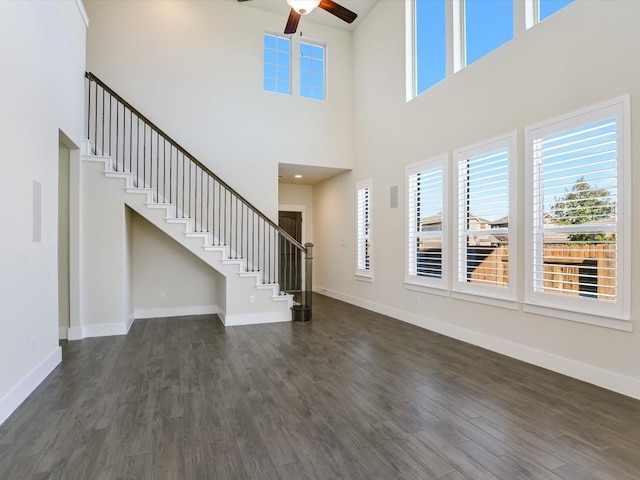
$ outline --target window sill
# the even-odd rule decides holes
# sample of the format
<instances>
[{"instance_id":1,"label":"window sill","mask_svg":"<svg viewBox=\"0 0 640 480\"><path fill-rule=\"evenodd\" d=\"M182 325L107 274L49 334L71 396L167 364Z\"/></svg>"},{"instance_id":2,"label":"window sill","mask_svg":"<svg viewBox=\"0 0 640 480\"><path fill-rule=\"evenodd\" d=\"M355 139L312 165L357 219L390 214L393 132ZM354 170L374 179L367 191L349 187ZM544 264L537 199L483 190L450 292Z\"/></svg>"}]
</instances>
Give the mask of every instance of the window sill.
<instances>
[{"instance_id":1,"label":"window sill","mask_svg":"<svg viewBox=\"0 0 640 480\"><path fill-rule=\"evenodd\" d=\"M443 289L412 282L404 281L404 288L407 290L413 291L435 295L446 297L450 297L450 291L443 288Z\"/></svg>"},{"instance_id":2,"label":"window sill","mask_svg":"<svg viewBox=\"0 0 640 480\"><path fill-rule=\"evenodd\" d=\"M473 302L493 306L516 311L521 309L518 301L471 293L456 291L451 291L451 297L455 299Z\"/></svg>"},{"instance_id":3,"label":"window sill","mask_svg":"<svg viewBox=\"0 0 640 480\"><path fill-rule=\"evenodd\" d=\"M355 279L358 281L359 281L367 283L373 283L373 275L368 275L356 273L355 275Z\"/></svg>"},{"instance_id":4,"label":"window sill","mask_svg":"<svg viewBox=\"0 0 640 480\"><path fill-rule=\"evenodd\" d=\"M629 332L633 331L633 323L629 320L619 319L584 313L571 310L566 310L554 307L544 306L539 304L528 302L523 302L523 312L532 313L565 320L592 325L619 330Z\"/></svg>"}]
</instances>

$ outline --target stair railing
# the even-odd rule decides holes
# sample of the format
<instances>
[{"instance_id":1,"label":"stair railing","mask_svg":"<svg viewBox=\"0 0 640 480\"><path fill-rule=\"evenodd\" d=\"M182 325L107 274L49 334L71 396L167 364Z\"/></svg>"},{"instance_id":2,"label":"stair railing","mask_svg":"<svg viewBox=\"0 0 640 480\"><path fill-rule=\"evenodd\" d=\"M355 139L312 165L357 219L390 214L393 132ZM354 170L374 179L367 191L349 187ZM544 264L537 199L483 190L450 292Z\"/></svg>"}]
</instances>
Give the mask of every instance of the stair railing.
<instances>
[{"instance_id":1,"label":"stair railing","mask_svg":"<svg viewBox=\"0 0 640 480\"><path fill-rule=\"evenodd\" d=\"M302 245L232 188L152 122L92 73L86 71L87 89L87 137L93 145L93 154L111 157L113 171L131 173L135 188L148 189L152 192L155 203L170 205L173 218L189 219L192 232L206 234L208 245L226 247L229 259L241 260L246 272L258 272L261 284L279 284L280 295L292 295L294 300L294 319L309 320L311 316L312 243Z\"/></svg>"}]
</instances>

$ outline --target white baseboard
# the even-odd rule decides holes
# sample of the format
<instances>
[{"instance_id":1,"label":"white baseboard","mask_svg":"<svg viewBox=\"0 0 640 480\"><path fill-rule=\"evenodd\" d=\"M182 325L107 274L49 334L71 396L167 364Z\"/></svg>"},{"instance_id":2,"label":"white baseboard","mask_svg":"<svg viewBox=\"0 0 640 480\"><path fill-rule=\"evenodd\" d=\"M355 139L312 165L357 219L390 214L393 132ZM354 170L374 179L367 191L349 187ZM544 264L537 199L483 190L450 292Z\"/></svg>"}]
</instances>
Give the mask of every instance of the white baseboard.
<instances>
[{"instance_id":1,"label":"white baseboard","mask_svg":"<svg viewBox=\"0 0 640 480\"><path fill-rule=\"evenodd\" d=\"M59 327L59 340L66 340L68 337L68 327Z\"/></svg>"},{"instance_id":2,"label":"white baseboard","mask_svg":"<svg viewBox=\"0 0 640 480\"><path fill-rule=\"evenodd\" d=\"M232 314L219 314L222 322L226 327L231 326L251 325L284 322L291 322L292 316L290 309L285 311L260 313Z\"/></svg>"},{"instance_id":3,"label":"white baseboard","mask_svg":"<svg viewBox=\"0 0 640 480\"><path fill-rule=\"evenodd\" d=\"M217 305L208 305L206 306L189 306L169 308L139 309L135 309L134 314L134 318L138 319L155 318L174 317L192 315L196 315L217 314L219 309Z\"/></svg>"},{"instance_id":4,"label":"white baseboard","mask_svg":"<svg viewBox=\"0 0 640 480\"><path fill-rule=\"evenodd\" d=\"M117 323L105 324L87 325L80 327L72 327L68 329L67 334L68 341L79 340L85 338L110 336L119 335L126 335L133 324L133 319L129 319L126 323Z\"/></svg>"},{"instance_id":5,"label":"white baseboard","mask_svg":"<svg viewBox=\"0 0 640 480\"><path fill-rule=\"evenodd\" d=\"M60 347L56 347L56 349L28 374L2 398L0 398L0 424L2 424L40 384L62 360L62 351Z\"/></svg>"},{"instance_id":6,"label":"white baseboard","mask_svg":"<svg viewBox=\"0 0 640 480\"><path fill-rule=\"evenodd\" d=\"M640 399L640 379L627 376L543 351L467 329L425 316L419 315L332 290L316 285L314 291L359 307L385 315L501 354L559 373L569 376L633 398Z\"/></svg>"}]
</instances>

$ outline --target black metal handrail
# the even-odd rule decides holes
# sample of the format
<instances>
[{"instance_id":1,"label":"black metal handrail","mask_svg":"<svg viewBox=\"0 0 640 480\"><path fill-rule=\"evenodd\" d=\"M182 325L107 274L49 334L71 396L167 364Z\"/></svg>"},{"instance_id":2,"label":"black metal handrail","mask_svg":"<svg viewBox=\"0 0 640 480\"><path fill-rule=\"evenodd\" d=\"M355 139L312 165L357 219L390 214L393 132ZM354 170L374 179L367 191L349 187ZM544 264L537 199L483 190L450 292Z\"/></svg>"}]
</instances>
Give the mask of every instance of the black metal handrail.
<instances>
[{"instance_id":1,"label":"black metal handrail","mask_svg":"<svg viewBox=\"0 0 640 480\"><path fill-rule=\"evenodd\" d=\"M280 283L280 293L291 294L298 306L311 307L311 244L302 245L237 192L139 111L92 73L86 71L87 87L87 137L93 144L94 153L111 157L113 170L132 174L135 188L151 188L155 202L172 206L171 213L174 218L190 219L193 232L206 233L210 246L228 246L228 258L243 260L246 271L259 272L262 284Z\"/></svg>"}]
</instances>

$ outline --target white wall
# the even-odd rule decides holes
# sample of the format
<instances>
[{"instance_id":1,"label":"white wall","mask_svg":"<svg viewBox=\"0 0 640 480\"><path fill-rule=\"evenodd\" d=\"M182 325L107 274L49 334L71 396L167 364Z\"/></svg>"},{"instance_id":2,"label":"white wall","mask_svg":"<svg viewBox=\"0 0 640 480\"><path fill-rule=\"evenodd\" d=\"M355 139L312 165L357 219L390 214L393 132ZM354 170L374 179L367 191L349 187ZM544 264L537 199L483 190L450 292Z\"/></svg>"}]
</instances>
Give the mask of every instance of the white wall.
<instances>
[{"instance_id":1,"label":"white wall","mask_svg":"<svg viewBox=\"0 0 640 480\"><path fill-rule=\"evenodd\" d=\"M86 27L77 4L71 1L27 2L0 2L0 63L3 73L0 77L0 147L3 153L0 180L0 203L3 207L3 227L0 231L0 311L3 331L0 337L0 423L6 418L61 359L58 343L58 231L58 175L59 131L63 131L72 142L79 145L82 138L83 84ZM32 198L32 184L34 180L42 184L42 242L32 242L33 211Z\"/></svg>"},{"instance_id":2,"label":"white wall","mask_svg":"<svg viewBox=\"0 0 640 480\"><path fill-rule=\"evenodd\" d=\"M294 206L302 207L304 210L302 230L302 242L313 242L313 218L314 214L313 199L313 187L306 185L296 185L279 183L279 202L280 210L288 210L281 207ZM301 209L295 209L292 211L301 211Z\"/></svg>"},{"instance_id":3,"label":"white wall","mask_svg":"<svg viewBox=\"0 0 640 480\"><path fill-rule=\"evenodd\" d=\"M520 28L515 39L407 104L405 94L405 2L380 1L354 33L354 126L356 159L354 171L334 178L315 187L316 287L336 296L438 331L640 397L640 331L630 333L410 291L403 287L405 263L404 167L456 149L518 129L521 143L523 127L630 92L632 99L632 125L640 124L640 65L637 60L640 43L636 22L640 15L640 2L616 1L599 2L579 0L528 31ZM374 284L355 281L355 182L373 177L373 252ZM399 185L400 204L398 209L389 208L389 188ZM640 251L640 222L633 225L633 252ZM634 292L640 281L639 258L632 258ZM633 131L633 157L640 155L640 135ZM633 185L640 185L640 169L633 169ZM633 209L640 212L640 196L634 196ZM523 148L520 143L517 159L522 166ZM634 316L638 316L638 304L634 298L632 307ZM524 262L521 247L517 267L522 268ZM524 214L520 205L519 218Z\"/></svg>"},{"instance_id":4,"label":"white wall","mask_svg":"<svg viewBox=\"0 0 640 480\"><path fill-rule=\"evenodd\" d=\"M81 305L78 325L72 325L68 333L68 339L73 340L95 336L126 334L133 322L132 281L133 258L132 254L133 238L132 234L133 214L129 212L125 204L126 193L124 179L105 179L103 172L105 168L103 161L96 157L93 161L82 160L80 166L80 220L79 224L80 250Z\"/></svg>"},{"instance_id":5,"label":"white wall","mask_svg":"<svg viewBox=\"0 0 640 480\"><path fill-rule=\"evenodd\" d=\"M278 162L349 168L352 160L351 33L305 21L302 30L306 39L319 41L327 45L328 94L326 103L302 98L296 94L288 96L263 91L262 83L263 33L282 31L286 20L283 16L231 1L184 1L106 2L87 0L87 7L92 23L88 38L88 68L249 200L274 219L277 215L278 196L277 167Z\"/></svg>"},{"instance_id":6,"label":"white wall","mask_svg":"<svg viewBox=\"0 0 640 480\"><path fill-rule=\"evenodd\" d=\"M147 318L205 313L217 313L218 307L219 285L222 276L216 272L208 265L141 216L134 214L133 221L133 299L135 318Z\"/></svg>"}]
</instances>

